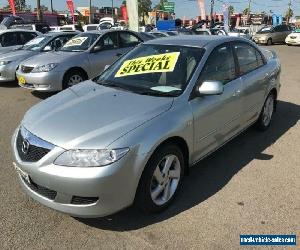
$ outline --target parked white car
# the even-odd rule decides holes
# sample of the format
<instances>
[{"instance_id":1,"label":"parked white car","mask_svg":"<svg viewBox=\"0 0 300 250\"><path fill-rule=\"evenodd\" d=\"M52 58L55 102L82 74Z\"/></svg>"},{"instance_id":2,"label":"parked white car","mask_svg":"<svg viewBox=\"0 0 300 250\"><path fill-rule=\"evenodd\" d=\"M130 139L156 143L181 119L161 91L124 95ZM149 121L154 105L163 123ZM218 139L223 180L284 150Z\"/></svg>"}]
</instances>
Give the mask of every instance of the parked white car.
<instances>
[{"instance_id":1,"label":"parked white car","mask_svg":"<svg viewBox=\"0 0 300 250\"><path fill-rule=\"evenodd\" d=\"M286 37L285 41L287 45L300 45L300 29L295 29L297 30L293 31L294 32L290 34Z\"/></svg>"}]
</instances>

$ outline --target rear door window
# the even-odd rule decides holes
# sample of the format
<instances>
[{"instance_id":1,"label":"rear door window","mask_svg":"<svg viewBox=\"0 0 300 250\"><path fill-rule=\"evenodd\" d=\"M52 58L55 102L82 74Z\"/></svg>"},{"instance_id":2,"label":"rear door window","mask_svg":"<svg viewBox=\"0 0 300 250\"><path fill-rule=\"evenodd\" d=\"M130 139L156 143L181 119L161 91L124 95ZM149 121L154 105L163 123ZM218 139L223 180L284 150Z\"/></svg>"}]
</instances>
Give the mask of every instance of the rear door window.
<instances>
[{"instance_id":1,"label":"rear door window","mask_svg":"<svg viewBox=\"0 0 300 250\"><path fill-rule=\"evenodd\" d=\"M234 43L234 50L237 56L239 67L239 71L240 75L243 75L248 73L264 65L264 60L261 54L258 50L251 46L245 43Z\"/></svg>"},{"instance_id":2,"label":"rear door window","mask_svg":"<svg viewBox=\"0 0 300 250\"><path fill-rule=\"evenodd\" d=\"M22 45L35 38L37 35L36 33L26 32L20 32L18 36L19 42L19 43L17 44Z\"/></svg>"},{"instance_id":3,"label":"rear door window","mask_svg":"<svg viewBox=\"0 0 300 250\"><path fill-rule=\"evenodd\" d=\"M14 46L18 45L18 41L17 32L10 32L3 34L1 37L1 43L2 47L5 47Z\"/></svg>"}]
</instances>

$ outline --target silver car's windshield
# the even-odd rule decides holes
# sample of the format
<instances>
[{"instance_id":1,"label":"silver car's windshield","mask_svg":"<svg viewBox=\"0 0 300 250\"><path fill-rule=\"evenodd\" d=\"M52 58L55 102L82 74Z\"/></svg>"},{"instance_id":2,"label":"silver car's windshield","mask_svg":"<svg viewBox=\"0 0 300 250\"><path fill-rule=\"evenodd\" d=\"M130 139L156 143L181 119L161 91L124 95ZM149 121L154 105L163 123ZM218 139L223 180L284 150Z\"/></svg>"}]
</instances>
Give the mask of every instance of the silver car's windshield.
<instances>
[{"instance_id":1,"label":"silver car's windshield","mask_svg":"<svg viewBox=\"0 0 300 250\"><path fill-rule=\"evenodd\" d=\"M38 51L40 50L49 43L52 39L52 37L51 36L43 35L41 36L39 36L30 41L23 46L22 45L21 49L34 51Z\"/></svg>"},{"instance_id":2,"label":"silver car's windshield","mask_svg":"<svg viewBox=\"0 0 300 250\"><path fill-rule=\"evenodd\" d=\"M273 27L264 27L258 31L257 34L264 34L271 33L273 31Z\"/></svg>"},{"instance_id":3,"label":"silver car's windshield","mask_svg":"<svg viewBox=\"0 0 300 250\"><path fill-rule=\"evenodd\" d=\"M148 95L179 96L185 89L188 83L203 55L204 49L191 47L164 45L153 45L146 44L139 46L115 63L99 76L95 81L103 85L110 87L116 87L141 94Z\"/></svg>"},{"instance_id":4,"label":"silver car's windshield","mask_svg":"<svg viewBox=\"0 0 300 250\"><path fill-rule=\"evenodd\" d=\"M61 51L72 52L79 52L88 50L95 42L98 38L99 38L100 34L86 33L82 33L69 40L61 49Z\"/></svg>"}]
</instances>

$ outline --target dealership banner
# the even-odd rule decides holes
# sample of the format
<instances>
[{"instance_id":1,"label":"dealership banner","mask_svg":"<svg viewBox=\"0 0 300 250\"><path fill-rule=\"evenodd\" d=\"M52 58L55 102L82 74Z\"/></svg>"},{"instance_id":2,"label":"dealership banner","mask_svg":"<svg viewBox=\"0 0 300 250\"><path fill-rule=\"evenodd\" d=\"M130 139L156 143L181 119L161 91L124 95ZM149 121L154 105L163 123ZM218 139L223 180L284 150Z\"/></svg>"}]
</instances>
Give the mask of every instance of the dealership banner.
<instances>
[{"instance_id":1,"label":"dealership banner","mask_svg":"<svg viewBox=\"0 0 300 250\"><path fill-rule=\"evenodd\" d=\"M198 0L198 4L200 12L201 20L206 20L205 4L205 0Z\"/></svg>"},{"instance_id":2,"label":"dealership banner","mask_svg":"<svg viewBox=\"0 0 300 250\"><path fill-rule=\"evenodd\" d=\"M127 8L126 5L122 4L122 6L120 8L123 20L125 20L126 24L128 20Z\"/></svg>"},{"instance_id":3,"label":"dealership banner","mask_svg":"<svg viewBox=\"0 0 300 250\"><path fill-rule=\"evenodd\" d=\"M75 23L75 15L74 17L75 10L73 0L67 0L67 4L68 8L69 9L73 19L73 23Z\"/></svg>"},{"instance_id":4,"label":"dealership banner","mask_svg":"<svg viewBox=\"0 0 300 250\"><path fill-rule=\"evenodd\" d=\"M16 15L16 10L14 0L8 0L10 7L14 16Z\"/></svg>"}]
</instances>

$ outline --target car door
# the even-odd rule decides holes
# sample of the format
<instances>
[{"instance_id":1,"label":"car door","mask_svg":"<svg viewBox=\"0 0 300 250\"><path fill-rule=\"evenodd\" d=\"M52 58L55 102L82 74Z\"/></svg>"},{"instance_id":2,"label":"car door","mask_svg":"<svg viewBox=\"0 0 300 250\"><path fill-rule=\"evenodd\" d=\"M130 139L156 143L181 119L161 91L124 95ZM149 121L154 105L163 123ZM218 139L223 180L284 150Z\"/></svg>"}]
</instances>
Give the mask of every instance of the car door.
<instances>
[{"instance_id":1,"label":"car door","mask_svg":"<svg viewBox=\"0 0 300 250\"><path fill-rule=\"evenodd\" d=\"M260 113L262 105L263 105L265 92L270 76L266 70L264 58L259 50L251 45L247 43L243 42L235 42L233 45L234 52L236 55L238 63L239 75L242 81L242 89L241 96L243 101L242 106L242 110L244 122L246 126L254 121Z\"/></svg>"},{"instance_id":2,"label":"car door","mask_svg":"<svg viewBox=\"0 0 300 250\"><path fill-rule=\"evenodd\" d=\"M242 83L240 78L236 76L238 75L237 68L231 45L228 42L214 49L208 58L199 78L198 82L195 86L200 86L204 81L211 80L223 82L224 88L224 92L220 95L205 96L192 98L189 103L191 109L194 117L194 159L198 159L204 156L211 151L222 145L226 141L241 130L241 126L242 120L241 116L242 108L241 110L242 101L240 96Z\"/></svg>"},{"instance_id":3,"label":"car door","mask_svg":"<svg viewBox=\"0 0 300 250\"><path fill-rule=\"evenodd\" d=\"M272 36L272 42L277 43L281 41L282 32L281 31L281 25L277 26L276 26L273 31Z\"/></svg>"},{"instance_id":4,"label":"car door","mask_svg":"<svg viewBox=\"0 0 300 250\"><path fill-rule=\"evenodd\" d=\"M89 57L90 67L90 74L91 78L95 77L101 73L105 68L106 65L110 65L111 64L122 54L122 50L119 45L119 40L117 32L108 32L102 36L98 41L94 47L100 46L102 50L95 52L91 51L88 56Z\"/></svg>"}]
</instances>

